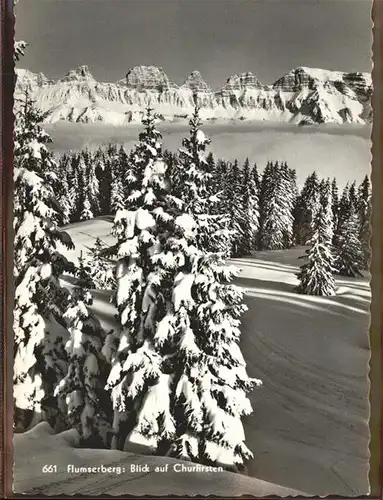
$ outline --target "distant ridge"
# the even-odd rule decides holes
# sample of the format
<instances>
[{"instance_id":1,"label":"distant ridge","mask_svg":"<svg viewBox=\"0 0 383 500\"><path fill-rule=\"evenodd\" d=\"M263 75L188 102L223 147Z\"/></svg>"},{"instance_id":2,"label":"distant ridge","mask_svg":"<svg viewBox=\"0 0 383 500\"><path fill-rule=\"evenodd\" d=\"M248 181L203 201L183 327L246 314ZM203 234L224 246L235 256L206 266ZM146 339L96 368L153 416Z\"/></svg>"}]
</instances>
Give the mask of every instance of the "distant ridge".
<instances>
[{"instance_id":1,"label":"distant ridge","mask_svg":"<svg viewBox=\"0 0 383 500\"><path fill-rule=\"evenodd\" d=\"M246 72L230 76L222 89L215 91L207 84L199 71L193 71L180 86L171 81L161 67L151 66L135 66L128 71L125 78L113 83L98 82L93 76L88 66L83 65L70 71L58 81L51 80L41 73L36 74L28 70L17 69L16 95L21 94L26 87L39 106L47 115L46 121L51 123L63 120L71 122L121 125L141 121L141 112L149 104L167 121L184 120L192 113L195 95L201 107L201 117L206 120L222 120L277 121L294 123L298 125L328 123L354 123L363 124L372 122L371 96L372 92L372 81L370 73L349 73L304 67L293 69L271 85L263 85L254 73Z\"/></svg>"}]
</instances>

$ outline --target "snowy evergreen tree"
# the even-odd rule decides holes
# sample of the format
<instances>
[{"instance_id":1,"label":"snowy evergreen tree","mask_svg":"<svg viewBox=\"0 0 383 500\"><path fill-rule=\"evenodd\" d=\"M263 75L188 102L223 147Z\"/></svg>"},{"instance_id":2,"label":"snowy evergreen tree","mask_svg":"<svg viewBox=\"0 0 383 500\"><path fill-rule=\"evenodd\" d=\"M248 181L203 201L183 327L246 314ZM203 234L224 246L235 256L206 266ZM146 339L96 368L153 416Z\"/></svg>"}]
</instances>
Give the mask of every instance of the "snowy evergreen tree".
<instances>
[{"instance_id":1,"label":"snowy evergreen tree","mask_svg":"<svg viewBox=\"0 0 383 500\"><path fill-rule=\"evenodd\" d=\"M68 168L68 207L70 210L70 222L74 222L79 220L80 215L79 210L80 193L79 188L80 188L79 177L80 177L79 170L79 157L75 154L71 154L70 164Z\"/></svg>"},{"instance_id":2,"label":"snowy evergreen tree","mask_svg":"<svg viewBox=\"0 0 383 500\"><path fill-rule=\"evenodd\" d=\"M252 171L252 173L255 183L258 194L259 193L261 185L260 178L258 171L258 168L256 163L254 163Z\"/></svg>"},{"instance_id":3,"label":"snowy evergreen tree","mask_svg":"<svg viewBox=\"0 0 383 500\"><path fill-rule=\"evenodd\" d=\"M96 158L90 156L88 151L88 161L86 164L86 168L87 190L89 203L93 218L100 214L100 193L99 180L96 173L96 170L99 165L97 162Z\"/></svg>"},{"instance_id":4,"label":"snowy evergreen tree","mask_svg":"<svg viewBox=\"0 0 383 500\"><path fill-rule=\"evenodd\" d=\"M254 248L256 243L256 238L259 227L259 203L257 186L254 175L254 171L250 170L249 160L246 159L243 169L243 202L244 224L243 230L244 236L243 240L242 255L250 254Z\"/></svg>"},{"instance_id":5,"label":"snowy evergreen tree","mask_svg":"<svg viewBox=\"0 0 383 500\"><path fill-rule=\"evenodd\" d=\"M343 190L342 195L339 202L338 211L338 216L337 227L344 225L344 223L350 216L353 210L353 205L350 198L350 187L348 182Z\"/></svg>"},{"instance_id":6,"label":"snowy evergreen tree","mask_svg":"<svg viewBox=\"0 0 383 500\"><path fill-rule=\"evenodd\" d=\"M208 251L217 251L227 253L230 242L230 234L227 229L229 222L226 215L217 212L216 208L219 204L219 200L214 183L214 175L215 167L212 161L208 162L205 156L206 148L210 142L201 129L201 121L199 117L199 109L197 106L190 121L191 132L189 137L184 139L179 154L179 159L173 168L173 178L174 182L172 188L173 199L182 201L184 211L192 211L197 219L199 228L198 237L198 245Z\"/></svg>"},{"instance_id":7,"label":"snowy evergreen tree","mask_svg":"<svg viewBox=\"0 0 383 500\"><path fill-rule=\"evenodd\" d=\"M336 230L334 234L333 244L334 250L334 266L338 274L353 277L362 276L361 270L365 268L365 263L362 245L359 239L360 225L358 215L354 210L354 208L350 206L347 213L342 213L342 217L340 219Z\"/></svg>"},{"instance_id":8,"label":"snowy evergreen tree","mask_svg":"<svg viewBox=\"0 0 383 500\"><path fill-rule=\"evenodd\" d=\"M122 168L120 160L120 156L116 153L114 153L111 158L112 170L111 194L110 195L111 202L111 207L112 213L117 213L117 211L123 209L125 206L127 192L128 190L124 182L124 174L121 169Z\"/></svg>"},{"instance_id":9,"label":"snowy evergreen tree","mask_svg":"<svg viewBox=\"0 0 383 500\"><path fill-rule=\"evenodd\" d=\"M102 215L108 215L112 213L111 201L112 189L112 185L113 179L112 172L111 159L107 157L103 157L100 161L103 165L103 173L100 179L100 210Z\"/></svg>"},{"instance_id":10,"label":"snowy evergreen tree","mask_svg":"<svg viewBox=\"0 0 383 500\"><path fill-rule=\"evenodd\" d=\"M296 174L295 170L289 168L285 161L280 167L279 193L281 209L284 214L283 244L283 248L290 248L293 243L293 228L294 218L293 213L296 202L297 194Z\"/></svg>"},{"instance_id":11,"label":"snowy evergreen tree","mask_svg":"<svg viewBox=\"0 0 383 500\"><path fill-rule=\"evenodd\" d=\"M358 202L358 198L356 185L356 181L355 181L350 185L349 192L349 196L350 204L353 210L356 211L357 211Z\"/></svg>"},{"instance_id":12,"label":"snowy evergreen tree","mask_svg":"<svg viewBox=\"0 0 383 500\"><path fill-rule=\"evenodd\" d=\"M293 206L293 192L291 178L291 174L286 166L277 164L268 163L263 173L261 185L260 198L260 220L259 247L262 249L269 249L274 250L287 248L292 244Z\"/></svg>"},{"instance_id":13,"label":"snowy evergreen tree","mask_svg":"<svg viewBox=\"0 0 383 500\"><path fill-rule=\"evenodd\" d=\"M105 251L108 248L106 244L102 242L100 238L97 238L94 246L87 252L85 254L83 258L85 267L86 267L92 288L99 290L110 290L115 289L116 281L115 283L114 269L114 265L111 260L104 256Z\"/></svg>"},{"instance_id":14,"label":"snowy evergreen tree","mask_svg":"<svg viewBox=\"0 0 383 500\"><path fill-rule=\"evenodd\" d=\"M360 225L359 237L362 247L363 255L364 269L368 269L370 263L371 257L371 220L372 210L371 187L369 178L366 175L358 190L358 196L357 207Z\"/></svg>"},{"instance_id":15,"label":"snowy evergreen tree","mask_svg":"<svg viewBox=\"0 0 383 500\"><path fill-rule=\"evenodd\" d=\"M107 387L111 391L114 411L113 429L114 433L112 448L123 449L126 438L133 443L145 444L155 450L163 440L169 439L174 430L174 425L169 412L169 376L163 373L163 354L156 348L154 340L155 328L155 317L161 318L166 312L162 310L161 301L157 299L158 285L161 281L161 275L156 270L158 266L153 262L154 256L159 252L169 216L166 212L165 198L169 185L166 176L166 166L161 153L161 136L155 125L156 117L149 108L143 120L144 130L139 137L139 141L132 155L133 160L130 173L132 177L131 188L125 207L116 213L113 230L118 243L109 251L117 256L116 278L117 284L115 299L120 327L119 335L108 336L104 351L107 359L112 365Z\"/></svg>"},{"instance_id":16,"label":"snowy evergreen tree","mask_svg":"<svg viewBox=\"0 0 383 500\"><path fill-rule=\"evenodd\" d=\"M176 440L171 443L174 455L184 459L209 464L220 464L230 469L240 468L245 460L253 456L245 444L245 438L241 417L253 411L246 393L260 380L250 379L246 372L246 365L238 344L240 335L240 318L245 309L241 290L230 283L235 271L227 266L221 254L208 251L205 244L206 227L201 216L203 207L210 212L210 203L219 203L218 199L210 198L208 205L203 203L214 181L205 168L204 149L207 139L201 130L197 107L190 123L191 128L190 139L184 142L188 149L183 166L183 172L187 179L182 196L181 214L175 219L171 237L164 244L164 255L173 255L166 260L173 263L173 283L170 296L164 297L168 313L158 324L156 339L168 352L169 373L172 380L172 414L175 424ZM155 259L160 261L165 258L159 253ZM225 238L224 230L220 237Z\"/></svg>"},{"instance_id":17,"label":"snowy evergreen tree","mask_svg":"<svg viewBox=\"0 0 383 500\"><path fill-rule=\"evenodd\" d=\"M335 176L332 181L331 188L332 186L332 204L333 220L334 228L336 228L338 223L338 219L339 201L339 192L337 182Z\"/></svg>"},{"instance_id":18,"label":"snowy evergreen tree","mask_svg":"<svg viewBox=\"0 0 383 500\"><path fill-rule=\"evenodd\" d=\"M15 301L14 312L14 386L15 426L27 411L35 422L39 419L48 420L54 427L58 422L60 409L53 397L54 388L66 371L66 360L63 342L66 330L59 324L67 298L67 292L60 287L59 276L65 271L70 273L74 271L73 266L57 250L58 242L68 248L73 248L73 243L66 233L59 231L58 225L62 219L61 209L55 197L58 179L53 172L56 167L47 146L51 140L49 135L39 126L45 116L35 108L27 95L25 101L16 118L14 133L14 227L15 231L14 248Z\"/></svg>"},{"instance_id":19,"label":"snowy evergreen tree","mask_svg":"<svg viewBox=\"0 0 383 500\"><path fill-rule=\"evenodd\" d=\"M312 229L313 227L312 222L315 218L316 212L319 207L319 186L320 182L317 173L313 172L306 180L302 189L300 196L297 198L294 210L294 240L299 245L305 245L312 235Z\"/></svg>"},{"instance_id":20,"label":"snowy evergreen tree","mask_svg":"<svg viewBox=\"0 0 383 500\"><path fill-rule=\"evenodd\" d=\"M89 310L88 306L91 306L93 301L91 293L82 286L84 285L80 280L79 285L74 289L69 306L64 315L70 333L70 337L66 344L66 349L69 359L69 365L67 375L61 381L55 391L55 396L67 399L67 418L69 425L79 431L81 445L89 447L109 447L111 438L111 420L112 412L109 394L105 389L106 381L110 368L101 351L104 344L106 335L98 320Z\"/></svg>"},{"instance_id":21,"label":"snowy evergreen tree","mask_svg":"<svg viewBox=\"0 0 383 500\"><path fill-rule=\"evenodd\" d=\"M334 261L331 249L333 220L332 218L331 186L329 181L322 184L321 195L321 202L314 219L312 222L312 230L313 236L307 243L309 247L304 258L307 259L307 263L302 266L298 275L300 283L297 288L298 292L304 294L326 296L335 295L335 281L333 276L334 266Z\"/></svg>"},{"instance_id":22,"label":"snowy evergreen tree","mask_svg":"<svg viewBox=\"0 0 383 500\"><path fill-rule=\"evenodd\" d=\"M229 182L228 180L229 166L227 162L221 159L219 159L216 163L215 172L213 178L215 191L219 199L219 201L216 207L217 213L221 214L225 214L229 221L230 212L229 195L228 197L229 189Z\"/></svg>"},{"instance_id":23,"label":"snowy evergreen tree","mask_svg":"<svg viewBox=\"0 0 383 500\"><path fill-rule=\"evenodd\" d=\"M246 222L243 207L242 177L237 160L236 159L229 169L227 181L228 208L230 215L230 222L229 227L231 234L231 250L230 255L234 257L238 257L244 254L247 250L247 243L244 242L245 236L244 229Z\"/></svg>"},{"instance_id":24,"label":"snowy evergreen tree","mask_svg":"<svg viewBox=\"0 0 383 500\"><path fill-rule=\"evenodd\" d=\"M94 215L92 208L92 193L90 185L91 183L91 170L87 164L85 155L81 153L78 167L79 177L79 195L78 210L80 214L79 218L81 221L93 219Z\"/></svg>"},{"instance_id":25,"label":"snowy evergreen tree","mask_svg":"<svg viewBox=\"0 0 383 500\"><path fill-rule=\"evenodd\" d=\"M71 221L72 204L69 198L69 190L68 173L70 158L68 155L64 154L59 160L56 164L55 172L57 176L60 181L57 185L56 195L59 203L62 208L62 224L67 224Z\"/></svg>"}]
</instances>

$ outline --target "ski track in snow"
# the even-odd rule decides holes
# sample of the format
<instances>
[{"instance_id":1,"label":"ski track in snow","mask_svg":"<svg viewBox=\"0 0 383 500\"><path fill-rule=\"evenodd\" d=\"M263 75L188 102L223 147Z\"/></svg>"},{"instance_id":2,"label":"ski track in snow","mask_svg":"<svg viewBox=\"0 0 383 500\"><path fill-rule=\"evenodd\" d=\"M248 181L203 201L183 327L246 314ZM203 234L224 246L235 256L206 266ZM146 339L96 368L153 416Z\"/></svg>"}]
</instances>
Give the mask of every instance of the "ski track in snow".
<instances>
[{"instance_id":1,"label":"ski track in snow","mask_svg":"<svg viewBox=\"0 0 383 500\"><path fill-rule=\"evenodd\" d=\"M369 277L358 279L337 278L338 296L329 298L304 296L293 292L297 282L295 274L302 262L297 258L304 253L303 247L284 251L257 252L256 256L231 260L241 270L235 282L245 290L245 301L250 309L243 315L241 348L247 362L249 375L263 380L263 387L254 390L250 397L255 412L244 420L246 443L256 457L247 463L249 476L275 484L316 495L336 494L346 496L366 495L369 490L368 480L369 442L368 364L370 356L368 335L370 298ZM234 486L229 487L225 475L218 479L189 475L183 477L174 473L168 480L172 487L171 493L185 491L196 493L197 483L206 493L239 495L246 492L258 495L271 494L284 495L285 491L261 490L266 485L248 477L229 474ZM95 220L73 224L66 228L76 245L76 251L66 252L69 258L74 259L79 256L81 248L91 247L98 235L105 243L112 243L111 218L103 217ZM146 488L139 490L143 494L152 483L157 486L156 494L170 493L162 474L163 483L157 474L152 481L136 479L126 487L111 478L101 486L102 477L85 478L86 492L134 493L135 485L146 484ZM39 492L83 492L74 479L64 479L55 488L41 473L33 475L30 468L30 474L17 482L20 489L37 487ZM93 308L106 329L114 326L114 308L109 302L109 293L96 291ZM99 464L107 455L109 463L116 453L128 463L131 458L126 453L67 449L64 453L88 454L94 464ZM27 459L16 449L19 474ZM25 436L16 436L22 448ZM52 458L45 450L45 461ZM213 482L218 492L211 490ZM50 477L51 482L61 479Z\"/></svg>"}]
</instances>

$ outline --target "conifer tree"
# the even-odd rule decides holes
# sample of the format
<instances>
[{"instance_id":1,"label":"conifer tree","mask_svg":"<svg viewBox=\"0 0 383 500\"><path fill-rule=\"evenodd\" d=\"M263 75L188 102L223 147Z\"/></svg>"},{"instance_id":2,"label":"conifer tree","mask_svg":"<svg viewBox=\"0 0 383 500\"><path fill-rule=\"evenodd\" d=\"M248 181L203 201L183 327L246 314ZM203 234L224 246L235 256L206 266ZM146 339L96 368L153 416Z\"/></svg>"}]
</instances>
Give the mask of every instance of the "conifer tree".
<instances>
[{"instance_id":1,"label":"conifer tree","mask_svg":"<svg viewBox=\"0 0 383 500\"><path fill-rule=\"evenodd\" d=\"M68 168L68 205L70 209L70 222L74 222L79 220L79 203L80 199L79 164L79 158L77 154L72 154L70 158L70 164Z\"/></svg>"},{"instance_id":2,"label":"conifer tree","mask_svg":"<svg viewBox=\"0 0 383 500\"><path fill-rule=\"evenodd\" d=\"M215 186L215 189L219 199L219 201L217 204L217 213L229 215L230 211L229 202L229 187L228 176L229 168L228 164L225 160L219 159L216 163L215 173L213 177Z\"/></svg>"},{"instance_id":3,"label":"conifer tree","mask_svg":"<svg viewBox=\"0 0 383 500\"><path fill-rule=\"evenodd\" d=\"M100 161L103 165L103 172L100 178L100 211L102 215L107 215L111 214L112 210L111 203L112 183L113 181L111 161L110 158L105 156Z\"/></svg>"},{"instance_id":4,"label":"conifer tree","mask_svg":"<svg viewBox=\"0 0 383 500\"><path fill-rule=\"evenodd\" d=\"M111 438L111 420L112 412L109 394L105 389L106 382L109 371L109 366L101 351L104 344L106 335L98 320L89 310L93 300L91 293L84 287L85 283L80 280L78 285L72 293L70 302L64 316L70 333L70 337L66 344L66 349L69 359L69 365L67 373L55 390L55 397L66 398L68 408L66 417L69 425L79 431L81 445L91 447L109 447Z\"/></svg>"},{"instance_id":5,"label":"conifer tree","mask_svg":"<svg viewBox=\"0 0 383 500\"><path fill-rule=\"evenodd\" d=\"M108 258L104 256L107 246L100 238L97 238L95 244L85 255L83 259L84 261L84 266L88 269L88 273L92 288L99 290L110 290L115 289L114 265Z\"/></svg>"},{"instance_id":6,"label":"conifer tree","mask_svg":"<svg viewBox=\"0 0 383 500\"><path fill-rule=\"evenodd\" d=\"M109 252L117 255L115 304L117 308L120 331L118 335L109 335L104 348L105 357L113 364L108 379L107 388L111 391L114 412L112 448L122 449L127 437L129 442L144 444L155 451L163 440L169 439L174 431L174 424L170 414L169 401L169 375L163 371L163 355L154 342L155 325L166 313L157 295L160 291L161 274L153 260L155 255L161 250L161 241L165 236L166 223L170 216L166 212L165 198L169 185L166 176L166 165L162 158L161 135L156 128L155 121L156 117L149 108L143 120L144 131L140 133L138 143L132 154L130 193L123 209L118 210L115 217L113 231L118 243Z\"/></svg>"},{"instance_id":7,"label":"conifer tree","mask_svg":"<svg viewBox=\"0 0 383 500\"><path fill-rule=\"evenodd\" d=\"M337 182L335 176L332 181L332 186L331 184L332 190L332 204L333 220L334 228L336 228L338 223L338 219L339 201L339 192Z\"/></svg>"},{"instance_id":8,"label":"conifer tree","mask_svg":"<svg viewBox=\"0 0 383 500\"><path fill-rule=\"evenodd\" d=\"M271 249L273 250L282 249L290 246L292 241L293 207L293 194L290 171L283 165L268 163L263 173L261 185L260 200L260 223L259 246L262 249Z\"/></svg>"},{"instance_id":9,"label":"conifer tree","mask_svg":"<svg viewBox=\"0 0 383 500\"><path fill-rule=\"evenodd\" d=\"M356 185L356 181L353 181L349 189L349 196L350 204L353 210L356 211L357 211L358 199Z\"/></svg>"},{"instance_id":10,"label":"conifer tree","mask_svg":"<svg viewBox=\"0 0 383 500\"><path fill-rule=\"evenodd\" d=\"M283 248L290 248L293 243L293 226L294 220L293 211L296 203L297 193L296 174L295 170L289 168L285 161L280 167L279 193L281 209L284 214L283 244Z\"/></svg>"},{"instance_id":11,"label":"conifer tree","mask_svg":"<svg viewBox=\"0 0 383 500\"><path fill-rule=\"evenodd\" d=\"M297 288L298 292L304 294L326 296L335 295L335 281L333 277L334 265L333 257L331 252L332 232L332 226L333 224L332 217L331 186L329 180L322 184L320 205L312 222L312 237L307 244L310 248L306 251L306 255L304 258L308 261L301 268L298 277L300 282Z\"/></svg>"},{"instance_id":12,"label":"conifer tree","mask_svg":"<svg viewBox=\"0 0 383 500\"><path fill-rule=\"evenodd\" d=\"M243 170L243 203L244 221L243 234L244 232L243 245L241 251L242 255L250 254L254 248L256 243L256 238L259 227L259 203L257 186L254 175L254 171L250 170L249 160L246 159Z\"/></svg>"},{"instance_id":13,"label":"conifer tree","mask_svg":"<svg viewBox=\"0 0 383 500\"><path fill-rule=\"evenodd\" d=\"M90 158L87 167L87 174L86 176L88 184L87 185L88 198L93 218L100 214L100 193L99 180L97 176L96 170L99 165L100 169L100 164L96 162L96 158Z\"/></svg>"},{"instance_id":14,"label":"conifer tree","mask_svg":"<svg viewBox=\"0 0 383 500\"><path fill-rule=\"evenodd\" d=\"M256 188L258 193L259 193L261 185L260 178L257 165L258 164L254 163L252 171L252 175L254 179Z\"/></svg>"},{"instance_id":15,"label":"conifer tree","mask_svg":"<svg viewBox=\"0 0 383 500\"><path fill-rule=\"evenodd\" d=\"M341 216L339 220L337 228L334 234L333 244L334 250L334 266L338 274L345 276L355 277L362 276L361 270L365 267L364 257L362 245L359 238L360 225L358 215L350 204L347 212L341 212Z\"/></svg>"},{"instance_id":16,"label":"conifer tree","mask_svg":"<svg viewBox=\"0 0 383 500\"><path fill-rule=\"evenodd\" d=\"M243 254L244 240L244 227L246 223L243 208L242 177L237 160L235 160L233 164L230 166L228 176L228 207L230 215L230 221L229 226L231 233L231 250L230 255L237 258Z\"/></svg>"},{"instance_id":17,"label":"conifer tree","mask_svg":"<svg viewBox=\"0 0 383 500\"><path fill-rule=\"evenodd\" d=\"M55 173L60 181L57 186L57 190L56 195L59 203L62 208L62 219L61 223L65 225L69 223L71 219L72 204L69 198L69 192L68 171L69 167L70 159L68 155L64 154L59 160L56 165L56 169Z\"/></svg>"},{"instance_id":18,"label":"conifer tree","mask_svg":"<svg viewBox=\"0 0 383 500\"><path fill-rule=\"evenodd\" d=\"M372 211L371 188L370 181L367 175L365 177L358 189L358 198L357 207L360 225L359 235L359 239L362 245L364 268L368 269L370 263L371 257L371 215Z\"/></svg>"},{"instance_id":19,"label":"conifer tree","mask_svg":"<svg viewBox=\"0 0 383 500\"><path fill-rule=\"evenodd\" d=\"M306 180L302 189L301 193L296 202L294 212L294 240L299 245L305 245L312 235L312 222L315 218L316 211L318 210L319 204L319 179L317 173L313 172Z\"/></svg>"},{"instance_id":20,"label":"conifer tree","mask_svg":"<svg viewBox=\"0 0 383 500\"><path fill-rule=\"evenodd\" d=\"M197 218L200 229L198 236L198 244L207 251L216 251L227 253L230 243L230 234L227 230L230 223L227 217L221 213L217 213L216 207L218 206L221 195L217 196L214 180L215 165L212 161L208 162L204 155L206 148L210 141L200 128L199 108L197 106L190 121L191 133L190 138L184 138L182 144L184 148L180 149L178 161L173 167L173 176L174 182L172 188L173 200L182 199L184 210L189 211L193 206L193 212ZM237 174L233 174L238 185Z\"/></svg>"},{"instance_id":21,"label":"conifer tree","mask_svg":"<svg viewBox=\"0 0 383 500\"><path fill-rule=\"evenodd\" d=\"M205 168L204 154L208 140L202 132L197 107L190 121L190 139L183 141L186 151L181 152L184 191L180 193L182 204L177 206L182 213L174 221L172 236L164 243L166 250L174 256L181 255L176 261L179 265L173 269L173 284L168 301L168 313L158 325L157 335L158 341L167 348L173 390L172 396L176 438L171 447L175 455L184 459L210 464L220 464L230 469L240 468L245 460L253 456L246 446L241 417L253 411L246 393L260 381L249 378L246 372L246 364L238 345L240 334L240 318L245 309L240 289L230 283L233 276L233 269L226 266L221 254L209 252L205 244L206 226L203 222L202 209L210 211L210 203L218 203L218 199L205 197L214 181ZM224 230L220 237L225 238Z\"/></svg>"},{"instance_id":22,"label":"conifer tree","mask_svg":"<svg viewBox=\"0 0 383 500\"><path fill-rule=\"evenodd\" d=\"M54 173L56 167L47 146L51 140L49 135L39 126L45 116L35 108L27 94L20 111L16 116L14 133L14 227L15 231L14 246L15 303L14 310L14 387L15 425L19 424L27 411L35 422L39 419L48 420L54 427L58 421L60 409L53 397L54 388L66 371L66 362L63 342L67 332L59 325L68 294L60 285L59 276L64 272L73 273L73 266L56 250L59 242L67 248L73 248L73 244L67 233L59 231L58 225L62 219L61 209L55 197L58 179Z\"/></svg>"},{"instance_id":23,"label":"conifer tree","mask_svg":"<svg viewBox=\"0 0 383 500\"><path fill-rule=\"evenodd\" d=\"M343 190L342 195L339 202L338 211L338 216L337 227L344 224L345 220L346 220L350 217L352 210L353 212L353 207L352 203L350 199L350 187L348 182Z\"/></svg>"},{"instance_id":24,"label":"conifer tree","mask_svg":"<svg viewBox=\"0 0 383 500\"><path fill-rule=\"evenodd\" d=\"M81 210L80 215L80 220L83 221L93 219L94 215L92 209L92 193L90 189L90 170L85 163L85 160L80 160L80 177L81 181L78 187L81 189L80 198L80 202L79 209Z\"/></svg>"}]
</instances>

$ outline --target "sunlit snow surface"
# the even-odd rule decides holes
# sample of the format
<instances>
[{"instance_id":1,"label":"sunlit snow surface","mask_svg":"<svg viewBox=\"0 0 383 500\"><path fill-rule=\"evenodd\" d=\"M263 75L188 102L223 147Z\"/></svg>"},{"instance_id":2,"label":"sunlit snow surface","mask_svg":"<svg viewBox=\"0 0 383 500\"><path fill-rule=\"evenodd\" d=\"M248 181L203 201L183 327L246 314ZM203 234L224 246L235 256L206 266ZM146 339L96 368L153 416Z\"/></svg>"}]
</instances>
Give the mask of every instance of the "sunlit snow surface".
<instances>
[{"instance_id":1,"label":"sunlit snow surface","mask_svg":"<svg viewBox=\"0 0 383 500\"><path fill-rule=\"evenodd\" d=\"M241 348L247 362L249 375L263 380L263 385L250 395L254 413L244 419L246 443L256 457L247 463L249 476L297 490L319 495L336 494L348 497L368 494L369 427L368 383L369 341L368 334L370 298L369 278L357 279L337 279L337 297L311 297L296 294L293 289L297 282L295 274L302 261L297 259L305 250L298 248L292 250L260 252L251 257L232 260L242 270L236 281L245 290L245 301L250 309L243 315ZM201 493L234 495L248 493L255 495L278 493L274 490L262 490L263 486L249 478L229 475L230 480L208 476L172 475L167 485L165 476L135 479L130 475L117 478L107 477L48 477L39 472L38 463L72 463L77 455L76 463L118 463L124 455L126 462L144 463L148 459L115 452L74 450L56 440L53 449L47 438L35 439L31 436L17 436L16 465L18 491L37 488L36 492L69 493L81 492L80 482L86 485L86 493L149 493L143 485L153 484L151 494L194 493L199 484ZM96 220L73 224L67 227L77 248L66 255L74 260L83 248L92 247L97 236L107 243L114 242L110 232L112 218L104 217ZM114 308L109 302L109 292L95 291L94 310L105 327L114 327Z\"/></svg>"}]
</instances>

